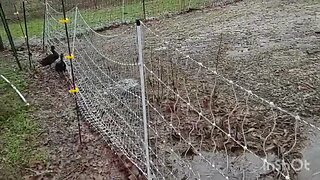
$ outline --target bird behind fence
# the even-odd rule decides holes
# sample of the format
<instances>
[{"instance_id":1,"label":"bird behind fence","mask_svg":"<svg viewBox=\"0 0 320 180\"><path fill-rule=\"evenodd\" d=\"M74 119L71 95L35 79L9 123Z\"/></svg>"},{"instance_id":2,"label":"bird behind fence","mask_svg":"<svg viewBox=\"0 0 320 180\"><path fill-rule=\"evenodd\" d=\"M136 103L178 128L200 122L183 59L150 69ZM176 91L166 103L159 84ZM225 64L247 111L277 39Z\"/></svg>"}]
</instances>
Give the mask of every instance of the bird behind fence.
<instances>
[{"instance_id":1,"label":"bird behind fence","mask_svg":"<svg viewBox=\"0 0 320 180\"><path fill-rule=\"evenodd\" d=\"M64 73L66 70L66 65L64 61L63 62L64 55L62 54L60 54L60 60L57 64L56 62L55 69L59 74L60 74Z\"/></svg>"},{"instance_id":2,"label":"bird behind fence","mask_svg":"<svg viewBox=\"0 0 320 180\"><path fill-rule=\"evenodd\" d=\"M40 64L43 66L49 66L47 65L51 66L51 64L52 64L59 58L59 54L55 51L55 46L51 46L51 50L52 54L49 55L40 61Z\"/></svg>"}]
</instances>

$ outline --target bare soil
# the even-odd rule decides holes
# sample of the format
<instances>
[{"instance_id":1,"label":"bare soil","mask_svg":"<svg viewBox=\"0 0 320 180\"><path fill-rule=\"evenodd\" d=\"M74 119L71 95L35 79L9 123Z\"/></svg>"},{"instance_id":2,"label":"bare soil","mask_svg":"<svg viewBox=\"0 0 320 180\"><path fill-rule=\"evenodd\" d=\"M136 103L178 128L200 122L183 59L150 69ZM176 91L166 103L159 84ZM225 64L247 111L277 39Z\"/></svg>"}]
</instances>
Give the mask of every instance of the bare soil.
<instances>
[{"instance_id":1,"label":"bare soil","mask_svg":"<svg viewBox=\"0 0 320 180\"><path fill-rule=\"evenodd\" d=\"M197 154L197 151L213 152L217 151L233 156L242 152L243 148L239 144L222 133L221 129L228 133L242 144L246 144L255 153L263 157L270 153L274 154L281 159L302 158L301 151L304 147L310 131L319 131L301 121L295 121L294 117L285 113L273 109L269 104L261 102L256 98L247 94L239 88L226 85L225 81L206 70L173 49L176 48L207 67L214 69L221 75L245 88L250 90L255 94L294 114L298 114L305 121L319 126L320 110L320 79L319 58L320 50L318 46L320 42L319 29L320 20L319 15L320 3L315 1L251 1L247 0L226 6L207 9L170 18L152 21L145 23L160 37L155 37L150 31L144 29L146 42L144 50L146 67L157 75L147 72L148 92L149 100L154 107L165 116L166 122L155 112L151 112L151 124L157 132L151 132L151 136L155 139L155 151L159 150L162 158L169 154L164 150L171 147L179 154ZM101 40L101 37L90 36L92 42L102 42L94 44L104 48L106 55L112 59L125 63L133 63L136 56L134 49L127 44L134 44L133 32L135 26L122 26L115 29L106 31L106 35L122 34L120 37ZM200 111L208 118L217 122L220 130L214 128L198 114ZM191 139L193 146L197 148L192 152L184 139ZM233 172L223 169L236 179L241 173ZM280 177L277 173L268 172L261 177L269 176ZM194 105L195 109L189 108L187 103L182 101L190 99L190 104ZM163 81L166 86L158 82L157 76ZM170 121L176 129L168 126ZM167 140L165 143L156 140ZM170 45L163 42L168 41ZM249 179L255 177L245 177Z\"/></svg>"},{"instance_id":2,"label":"bare soil","mask_svg":"<svg viewBox=\"0 0 320 180\"><path fill-rule=\"evenodd\" d=\"M226 84L223 79L200 67L197 63L185 60L188 58L173 50L175 48L208 67L214 69L220 74L256 94L293 113L299 114L303 120L319 126L320 108L319 37L319 2L310 0L286 1L252 1L246 0L234 4L197 11L165 19L150 21L145 24L161 37L156 37L149 31L145 29L145 60L147 68L156 74L167 86L159 85L155 76L147 71L148 95L150 104L165 116L166 122L155 112L151 112L150 122L155 131L150 130L151 144L160 157L165 158L170 156L167 149L171 148L186 161L193 162L193 157L202 151L215 153L220 169L234 179L256 179L257 173L242 177L242 171L254 172L238 165L231 166L234 157L240 156L244 149L239 144L246 146L253 152L262 157L270 153L274 154L279 158L301 158L301 150L305 145L309 132L316 129L295 120L292 116L276 110L238 88ZM77 168L81 161L77 159L77 123L72 99L67 93L67 84L63 85L47 71L36 75L35 89L40 89L41 100L33 99L42 109L38 117L45 117L48 131L43 136L52 140L47 142L49 149L53 147L53 159L65 158L66 162L61 170L62 174L57 171L53 175L60 177ZM106 35L122 34L114 38L106 38L93 34L87 34L87 39L79 38L79 54L86 49L88 58L78 60L79 64L93 57L93 62L88 61L88 67L100 67L93 70L103 77L101 70L107 70L116 77L121 70L125 77L127 69L107 64L105 58L98 55L88 42L90 42L111 59L124 63L132 63L136 61L135 36L135 28L132 24L105 31ZM78 152L88 165L84 175L95 173L99 175L90 164L89 158L95 159L94 163L103 162L103 158L98 158L102 150L91 152L88 147L89 152L83 149ZM166 161L167 165L172 171L178 169L179 177L192 177L186 169L175 167L176 158ZM103 148L102 141L90 141L99 137L84 135L84 141L88 143L97 143ZM272 177L282 177L276 172L258 173L259 178ZM79 78L79 83L86 83L91 77ZM182 99L189 99L194 108L190 108ZM191 140L192 148L186 143L185 139ZM234 139L227 137L222 130L230 134ZM121 177L118 170L114 170L115 176ZM212 126L213 121L218 124L219 129ZM211 121L206 121L204 117L199 116L199 112ZM57 110L57 113L50 112L52 108ZM71 173L75 178L80 173ZM69 162L74 168L66 167ZM162 40L168 41L171 45L165 44ZM289 172L295 178L296 172ZM154 161L162 161L152 156ZM219 153L227 155L220 158ZM175 128L169 127L169 121ZM55 145L63 146L60 150ZM53 100L47 104L46 99ZM67 135L59 137L62 133ZM93 103L98 99L92 99ZM56 121L50 120L55 117Z\"/></svg>"},{"instance_id":3,"label":"bare soil","mask_svg":"<svg viewBox=\"0 0 320 180\"><path fill-rule=\"evenodd\" d=\"M56 73L53 67L49 68L37 67L37 72L30 75L29 91L27 97L33 107L34 105L38 109L34 112L33 117L40 125L42 129L41 140L39 148L43 148L48 154L47 160L46 164L35 162L28 168L26 168L26 176L23 178L32 180L39 179L81 179L85 180L92 179L119 180L126 179L128 175L123 162L106 144L99 134L93 131L86 122L81 119L81 124L82 144L79 143L78 125L74 98L69 94L68 89L69 85L67 80ZM35 60L40 59L40 55L34 55Z\"/></svg>"}]
</instances>

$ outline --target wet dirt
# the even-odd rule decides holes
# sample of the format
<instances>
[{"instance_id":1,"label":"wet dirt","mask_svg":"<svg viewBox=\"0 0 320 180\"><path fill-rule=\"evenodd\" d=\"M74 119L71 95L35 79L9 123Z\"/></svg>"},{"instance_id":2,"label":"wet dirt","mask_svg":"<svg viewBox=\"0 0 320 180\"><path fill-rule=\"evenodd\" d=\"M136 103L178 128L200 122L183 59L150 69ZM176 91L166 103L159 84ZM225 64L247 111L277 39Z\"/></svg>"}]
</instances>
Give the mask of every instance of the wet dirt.
<instances>
[{"instance_id":1,"label":"wet dirt","mask_svg":"<svg viewBox=\"0 0 320 180\"><path fill-rule=\"evenodd\" d=\"M34 162L26 169L24 178L32 180L41 179L91 179L122 180L128 178L127 170L124 166L124 162L117 156L116 152L110 149L100 135L96 132L82 119L80 119L81 123L82 144L79 143L79 135L77 118L74 99L68 91L69 85L68 81L63 77L59 76L57 72L55 72L53 67L41 67L37 66L35 72L30 75L29 80L30 82L28 90L27 98L32 106L36 109L31 117L40 125L41 129L39 148L44 150L47 154L45 165L41 162ZM35 61L39 60L43 55L35 53L33 57Z\"/></svg>"},{"instance_id":2,"label":"wet dirt","mask_svg":"<svg viewBox=\"0 0 320 180\"><path fill-rule=\"evenodd\" d=\"M299 115L304 121L309 122L319 127L320 109L320 88L319 49L320 37L317 33L320 28L320 6L319 2L309 0L305 1L253 1L249 0L226 6L207 9L170 18L147 22L146 25L160 36L156 37L149 31L144 29L146 42L146 62L150 61L150 51L154 52L156 58L160 57L161 63L173 57L182 61L184 57L168 53L158 53L155 51L169 51L175 48L193 58L207 67L215 68L218 73L256 94L293 113ZM243 172L249 163L261 167L261 159L255 157L245 161L233 167L227 163L232 164L240 157L226 153L215 154L207 154L208 158L216 155L216 162L222 162L221 169L235 179L241 179ZM320 130L300 121L298 123L300 136L294 153L303 154L304 158L316 157L317 147L308 146L309 130L316 133ZM279 125L285 123L278 130L289 130L291 140L281 143L281 145L294 142L293 136L293 124L287 124L280 118L275 122ZM108 35L117 34L130 30L134 30L134 26L124 26L104 32ZM114 48L112 52L112 59L132 61L127 58L128 54L118 57L117 54L121 54L121 48ZM252 167L245 179L253 179L266 173L262 171L256 171ZM199 165L198 160L189 161L202 174L206 174L206 165ZM108 43L104 47L107 52L113 47L120 47L115 38L111 39L112 45ZM293 178L310 178L310 174L302 172ZM130 35L122 35L121 41L133 39ZM188 67L190 71L186 74L196 73L197 68ZM155 64L154 69L148 65L155 73L159 66ZM172 46L168 47L163 40L170 42ZM182 178L186 169L180 169ZM280 112L279 117L284 116ZM254 127L259 129L260 125ZM218 56L222 57L217 61ZM150 46L155 49L150 50ZM168 68L170 64L163 68ZM256 144L262 144L257 141Z\"/></svg>"},{"instance_id":3,"label":"wet dirt","mask_svg":"<svg viewBox=\"0 0 320 180\"><path fill-rule=\"evenodd\" d=\"M305 120L319 126L320 108L320 88L319 49L320 37L315 32L320 30L319 12L320 6L318 2L309 0L305 1L278 1L274 0L268 1L251 1L248 0L231 5L207 9L165 19L145 23L161 37L155 40L152 34L146 30L146 40L152 42L152 46L160 50L168 48L162 43L161 39L171 42L175 47L208 67L213 67L222 75L245 88L285 109L298 114ZM216 162L219 169L233 179L254 179L266 173L261 168L263 164L260 158L249 154L238 156L223 151L211 153L207 152L213 147L207 144L209 150L202 152L206 158ZM119 59L124 62L134 62L136 54L134 43L124 51L124 44L129 41L134 42L134 34L124 35L120 37L105 41L101 38L89 37L108 53L112 59ZM302 137L298 142L296 151L301 151L304 157L312 163L312 171L298 173L297 179L317 177L318 163L312 159L316 159L319 146L317 144L311 145L302 150L306 137L313 139L307 132L315 132L319 130L299 122L299 133ZM224 178L220 175L210 175L218 173L207 173L207 166L195 155L194 159L189 161L193 167L200 175L201 179ZM293 123L286 128L287 123L280 117L276 123L280 124L278 130L285 129L284 134L288 135L284 142L293 145ZM128 25L105 31L105 35L111 35L130 30L134 31L134 26ZM185 169L177 169L180 178L186 175L192 177ZM75 120L72 125L73 129L70 139L77 137ZM261 126L254 124L253 128L265 127L263 121ZM227 141L223 135L221 144ZM268 179L269 175L261 178ZM54 86L60 83L53 82ZM274 156L270 155L271 161ZM222 57L217 61L218 56ZM45 113L50 114L50 110ZM70 123L65 125L69 127ZM43 95L47 94L46 90Z\"/></svg>"}]
</instances>

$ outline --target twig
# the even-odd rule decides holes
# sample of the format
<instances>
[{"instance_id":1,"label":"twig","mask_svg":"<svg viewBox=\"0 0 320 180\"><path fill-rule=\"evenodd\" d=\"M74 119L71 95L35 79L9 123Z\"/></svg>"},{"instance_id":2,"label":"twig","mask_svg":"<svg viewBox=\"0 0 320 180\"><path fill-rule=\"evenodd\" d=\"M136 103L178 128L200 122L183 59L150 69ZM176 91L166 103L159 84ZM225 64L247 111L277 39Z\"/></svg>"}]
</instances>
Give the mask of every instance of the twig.
<instances>
[{"instance_id":1,"label":"twig","mask_svg":"<svg viewBox=\"0 0 320 180\"><path fill-rule=\"evenodd\" d=\"M49 170L47 170L40 172L37 171L29 168L25 168L25 169L30 171L36 174L36 176L38 176L49 173L53 173L55 171Z\"/></svg>"},{"instance_id":2,"label":"twig","mask_svg":"<svg viewBox=\"0 0 320 180\"><path fill-rule=\"evenodd\" d=\"M319 172L313 173L312 176L313 177L320 174L320 170Z\"/></svg>"}]
</instances>

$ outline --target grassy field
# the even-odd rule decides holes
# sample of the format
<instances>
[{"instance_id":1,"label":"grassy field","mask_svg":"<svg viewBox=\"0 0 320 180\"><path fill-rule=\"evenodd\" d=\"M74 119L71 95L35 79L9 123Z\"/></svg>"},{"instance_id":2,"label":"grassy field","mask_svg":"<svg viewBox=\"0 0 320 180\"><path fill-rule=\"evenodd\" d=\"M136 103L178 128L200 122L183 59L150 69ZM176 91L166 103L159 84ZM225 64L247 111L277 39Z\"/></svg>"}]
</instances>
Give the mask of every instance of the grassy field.
<instances>
[{"instance_id":1,"label":"grassy field","mask_svg":"<svg viewBox=\"0 0 320 180\"><path fill-rule=\"evenodd\" d=\"M98 9L80 10L84 18L90 26L102 26L107 24L111 22L123 22L132 21L136 19L143 18L143 8L141 3L130 3L123 6L114 6ZM209 0L195 0L191 1L183 0L154 0L152 1L147 1L145 6L146 12L146 17L158 17L165 14L172 13L176 13L181 12L189 8L199 8L208 5ZM43 29L43 19L39 18L29 18L28 27L29 37L41 37ZM19 22L16 21L9 24L12 35L15 40L23 40L23 34ZM0 29L0 34L4 40L7 41L7 37L3 28L3 25ZM24 27L23 21L21 22L23 27Z\"/></svg>"},{"instance_id":2,"label":"grassy field","mask_svg":"<svg viewBox=\"0 0 320 180\"><path fill-rule=\"evenodd\" d=\"M33 162L44 160L44 152L37 150L37 136L40 131L36 122L31 119L30 114L30 107L26 107L24 103L10 86L0 77L0 101L1 103L0 110L0 177L7 179L21 179L23 167L27 166ZM23 72L15 70L3 57L0 57L0 72L20 90L23 92L27 87L27 81L25 80L25 76Z\"/></svg>"}]
</instances>

